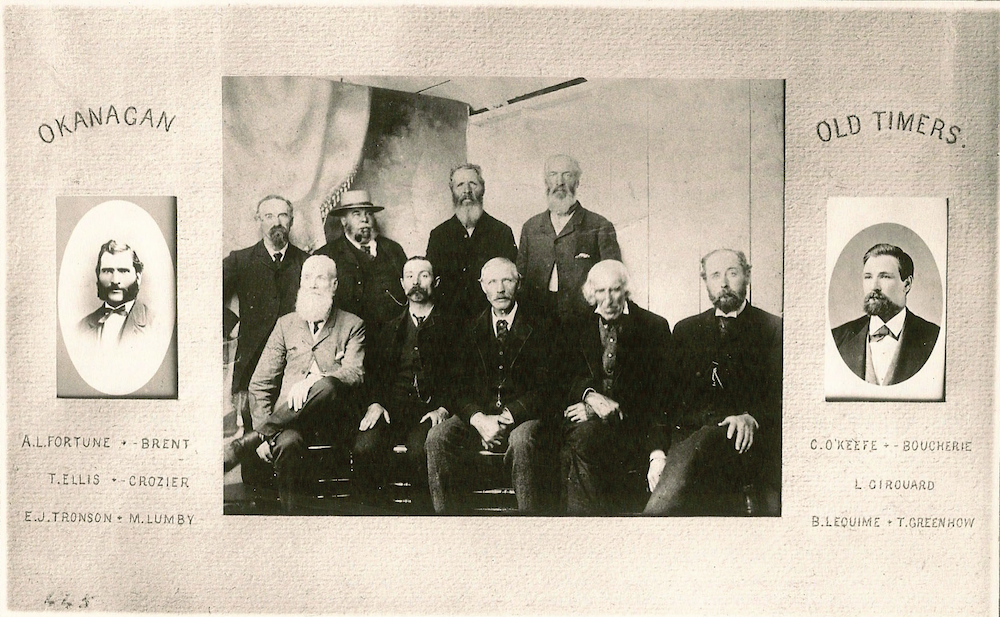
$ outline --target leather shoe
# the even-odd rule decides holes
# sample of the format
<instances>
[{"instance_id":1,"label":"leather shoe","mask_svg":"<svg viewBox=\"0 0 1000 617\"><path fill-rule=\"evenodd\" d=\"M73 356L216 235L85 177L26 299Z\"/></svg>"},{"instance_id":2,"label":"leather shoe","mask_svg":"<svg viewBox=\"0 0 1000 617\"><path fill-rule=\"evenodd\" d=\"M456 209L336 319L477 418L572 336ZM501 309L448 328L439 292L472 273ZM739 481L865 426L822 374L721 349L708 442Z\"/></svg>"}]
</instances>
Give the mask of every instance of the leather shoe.
<instances>
[{"instance_id":1,"label":"leather shoe","mask_svg":"<svg viewBox=\"0 0 1000 617\"><path fill-rule=\"evenodd\" d=\"M263 443L263 438L261 434L255 431L250 431L244 435L229 442L224 449L224 472L227 472L239 464L250 454L256 451L257 447Z\"/></svg>"}]
</instances>

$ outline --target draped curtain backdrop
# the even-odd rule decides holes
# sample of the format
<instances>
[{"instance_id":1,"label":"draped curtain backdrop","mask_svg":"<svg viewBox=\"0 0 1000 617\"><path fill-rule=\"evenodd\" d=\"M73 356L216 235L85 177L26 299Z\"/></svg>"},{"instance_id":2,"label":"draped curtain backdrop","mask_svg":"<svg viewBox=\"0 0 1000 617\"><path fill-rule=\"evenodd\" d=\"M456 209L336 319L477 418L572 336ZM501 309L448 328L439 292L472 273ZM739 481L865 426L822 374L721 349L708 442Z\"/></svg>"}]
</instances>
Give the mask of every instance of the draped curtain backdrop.
<instances>
[{"instance_id":1,"label":"draped curtain backdrop","mask_svg":"<svg viewBox=\"0 0 1000 617\"><path fill-rule=\"evenodd\" d=\"M258 201L267 194L280 194L294 203L295 217L291 233L292 243L310 251L325 244L324 215L344 189L368 189L375 203L387 209L376 216L381 232L400 243L409 255L423 253L430 230L452 213L448 177L451 167L465 161L468 106L458 101L355 85L324 79L297 77L227 77L223 79L224 253L256 243L260 235L252 214Z\"/></svg>"}]
</instances>

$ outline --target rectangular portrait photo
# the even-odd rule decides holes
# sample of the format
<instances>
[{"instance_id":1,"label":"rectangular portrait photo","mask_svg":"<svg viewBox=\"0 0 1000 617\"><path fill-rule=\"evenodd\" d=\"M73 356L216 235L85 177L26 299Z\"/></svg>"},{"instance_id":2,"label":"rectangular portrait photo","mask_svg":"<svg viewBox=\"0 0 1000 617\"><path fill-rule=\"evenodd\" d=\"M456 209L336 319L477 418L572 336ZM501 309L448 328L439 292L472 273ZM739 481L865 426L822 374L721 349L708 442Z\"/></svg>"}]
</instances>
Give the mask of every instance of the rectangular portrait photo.
<instances>
[{"instance_id":1,"label":"rectangular portrait photo","mask_svg":"<svg viewBox=\"0 0 1000 617\"><path fill-rule=\"evenodd\" d=\"M108 197L88 196L57 198L57 269L58 275L57 396L61 398L176 398L178 393L176 326L176 197Z\"/></svg>"},{"instance_id":2,"label":"rectangular portrait photo","mask_svg":"<svg viewBox=\"0 0 1000 617\"><path fill-rule=\"evenodd\" d=\"M222 437L226 514L779 516L781 511L781 448L784 138L784 82L777 80L689 80L337 76L333 77L223 77L224 255L223 263L224 433Z\"/></svg>"},{"instance_id":3,"label":"rectangular portrait photo","mask_svg":"<svg viewBox=\"0 0 1000 617\"><path fill-rule=\"evenodd\" d=\"M828 333L825 356L826 400L899 401L944 401L945 391L947 240L948 201L943 198L878 197L874 198L829 198L827 214Z\"/></svg>"}]
</instances>

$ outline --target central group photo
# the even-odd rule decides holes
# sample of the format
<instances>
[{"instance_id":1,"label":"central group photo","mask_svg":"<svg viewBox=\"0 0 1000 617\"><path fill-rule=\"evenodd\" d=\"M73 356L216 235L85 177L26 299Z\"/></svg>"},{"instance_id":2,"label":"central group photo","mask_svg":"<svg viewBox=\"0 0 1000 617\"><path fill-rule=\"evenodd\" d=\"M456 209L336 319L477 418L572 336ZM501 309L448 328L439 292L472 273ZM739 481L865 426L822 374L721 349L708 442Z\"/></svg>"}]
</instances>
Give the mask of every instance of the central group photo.
<instances>
[{"instance_id":1,"label":"central group photo","mask_svg":"<svg viewBox=\"0 0 1000 617\"><path fill-rule=\"evenodd\" d=\"M781 516L784 151L784 82L777 80L699 80L336 76L328 77L223 77L223 512L234 515Z\"/></svg>"}]
</instances>

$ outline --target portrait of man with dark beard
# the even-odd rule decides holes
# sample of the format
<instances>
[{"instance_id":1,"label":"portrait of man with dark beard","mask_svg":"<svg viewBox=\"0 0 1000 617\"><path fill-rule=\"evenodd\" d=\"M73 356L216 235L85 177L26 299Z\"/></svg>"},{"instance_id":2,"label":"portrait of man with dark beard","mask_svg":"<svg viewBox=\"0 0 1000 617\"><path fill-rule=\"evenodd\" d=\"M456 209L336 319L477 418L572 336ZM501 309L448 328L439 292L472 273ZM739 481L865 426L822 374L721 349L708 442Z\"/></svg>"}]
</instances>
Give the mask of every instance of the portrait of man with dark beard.
<instances>
[{"instance_id":1,"label":"portrait of man with dark beard","mask_svg":"<svg viewBox=\"0 0 1000 617\"><path fill-rule=\"evenodd\" d=\"M833 328L832 335L841 356L852 372L868 383L880 386L899 384L913 377L925 364L933 351L940 330L939 326L918 316L906 307L907 299L914 281L914 263L910 255L897 246L881 243L873 246L865 253L863 261L863 302L864 316Z\"/></svg>"},{"instance_id":2,"label":"portrait of man with dark beard","mask_svg":"<svg viewBox=\"0 0 1000 617\"><path fill-rule=\"evenodd\" d=\"M119 346L128 347L135 345L153 324L154 316L153 311L137 299L142 278L143 264L135 250L125 243L110 239L100 247L95 271L97 295L102 302L101 306L80 321L78 331L87 342L93 344L101 354L117 353Z\"/></svg>"}]
</instances>

